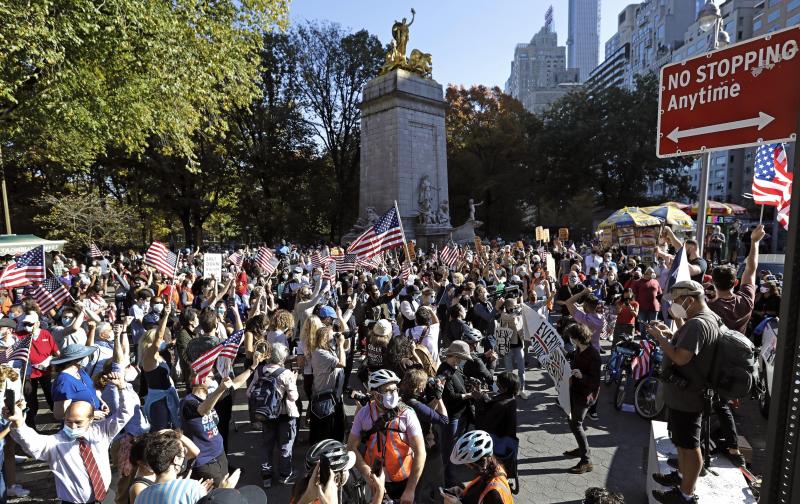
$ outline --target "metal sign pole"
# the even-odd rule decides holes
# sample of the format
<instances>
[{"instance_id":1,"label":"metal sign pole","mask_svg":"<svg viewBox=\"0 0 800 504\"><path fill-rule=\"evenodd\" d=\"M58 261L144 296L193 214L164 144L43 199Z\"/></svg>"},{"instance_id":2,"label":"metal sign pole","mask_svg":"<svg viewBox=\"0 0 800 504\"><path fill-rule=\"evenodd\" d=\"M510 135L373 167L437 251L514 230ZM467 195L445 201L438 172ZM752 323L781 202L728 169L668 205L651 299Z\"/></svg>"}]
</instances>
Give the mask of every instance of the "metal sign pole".
<instances>
[{"instance_id":1,"label":"metal sign pole","mask_svg":"<svg viewBox=\"0 0 800 504\"><path fill-rule=\"evenodd\" d=\"M780 310L780 320L773 376L771 402L769 414L767 449L767 469L764 475L764 488L759 502L773 504L792 504L800 501L800 348L800 327L797 307L800 306L800 253L798 235L800 231L800 204L791 204L786 259L786 270ZM800 174L800 143L796 139L794 152L793 173ZM796 202L800 201L800 184L792 183L792 199ZM796 132L800 133L800 111L798 111Z\"/></svg>"}]
</instances>

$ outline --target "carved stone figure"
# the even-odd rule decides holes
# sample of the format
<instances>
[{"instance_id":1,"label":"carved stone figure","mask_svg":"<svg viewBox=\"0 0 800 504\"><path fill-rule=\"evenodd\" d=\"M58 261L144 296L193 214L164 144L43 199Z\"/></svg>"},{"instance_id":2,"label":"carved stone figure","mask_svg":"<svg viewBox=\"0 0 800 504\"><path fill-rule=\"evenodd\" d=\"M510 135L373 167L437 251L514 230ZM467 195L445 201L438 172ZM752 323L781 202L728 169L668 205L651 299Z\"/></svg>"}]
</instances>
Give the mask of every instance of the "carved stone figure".
<instances>
[{"instance_id":1,"label":"carved stone figure","mask_svg":"<svg viewBox=\"0 0 800 504\"><path fill-rule=\"evenodd\" d=\"M449 207L449 203L446 199L441 202L439 208L437 218L437 223L444 225L450 225Z\"/></svg>"},{"instance_id":2,"label":"carved stone figure","mask_svg":"<svg viewBox=\"0 0 800 504\"><path fill-rule=\"evenodd\" d=\"M419 224L434 224L434 214L433 209L429 200L424 200L420 202L419 210Z\"/></svg>"},{"instance_id":3,"label":"carved stone figure","mask_svg":"<svg viewBox=\"0 0 800 504\"><path fill-rule=\"evenodd\" d=\"M369 227L374 226L380 217L372 206L365 207L365 216L359 217L357 221L354 226L353 225L354 230L358 230L362 231Z\"/></svg>"},{"instance_id":4,"label":"carved stone figure","mask_svg":"<svg viewBox=\"0 0 800 504\"><path fill-rule=\"evenodd\" d=\"M410 22L407 22L407 17L395 22L392 27L392 36L393 38L390 49L387 51L384 64L380 70L379 74L383 75L396 69L402 69L419 74L424 77L430 78L432 73L432 58L429 53L425 53L417 49L412 50L410 58L406 58L406 51L409 38L409 27L413 24L415 17L415 10L411 8L412 18Z\"/></svg>"},{"instance_id":5,"label":"carved stone figure","mask_svg":"<svg viewBox=\"0 0 800 504\"><path fill-rule=\"evenodd\" d=\"M475 203L473 198L468 199L469 213L468 221L474 221L475 219L475 208L483 204L482 200L480 203Z\"/></svg>"}]
</instances>

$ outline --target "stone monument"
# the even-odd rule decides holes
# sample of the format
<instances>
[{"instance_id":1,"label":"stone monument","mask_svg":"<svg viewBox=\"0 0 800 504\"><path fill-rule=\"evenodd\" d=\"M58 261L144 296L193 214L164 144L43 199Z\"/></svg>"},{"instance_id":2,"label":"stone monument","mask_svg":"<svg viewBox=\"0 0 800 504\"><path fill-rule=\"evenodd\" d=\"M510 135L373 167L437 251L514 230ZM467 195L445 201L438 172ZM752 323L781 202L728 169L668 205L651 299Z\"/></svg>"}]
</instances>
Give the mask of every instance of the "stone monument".
<instances>
[{"instance_id":1,"label":"stone monument","mask_svg":"<svg viewBox=\"0 0 800 504\"><path fill-rule=\"evenodd\" d=\"M450 239L452 228L449 209L445 119L446 104L442 86L431 78L431 55L414 49L409 58L405 55L408 39L408 28L413 23L415 14L412 8L412 20L395 21L392 30L393 41L379 76L367 83L362 93L361 112L361 133L359 219L354 228L343 238L350 241L397 202L407 239L415 239L420 247L426 248L431 243L441 243Z\"/></svg>"}]
</instances>

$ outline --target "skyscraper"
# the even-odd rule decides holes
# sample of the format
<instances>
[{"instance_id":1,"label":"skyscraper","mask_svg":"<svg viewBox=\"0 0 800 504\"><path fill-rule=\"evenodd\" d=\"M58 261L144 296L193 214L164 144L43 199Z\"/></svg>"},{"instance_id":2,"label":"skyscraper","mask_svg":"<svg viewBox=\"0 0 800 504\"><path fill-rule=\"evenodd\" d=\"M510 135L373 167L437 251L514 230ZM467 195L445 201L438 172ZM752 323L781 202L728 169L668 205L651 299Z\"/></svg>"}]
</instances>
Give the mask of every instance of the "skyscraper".
<instances>
[{"instance_id":1,"label":"skyscraper","mask_svg":"<svg viewBox=\"0 0 800 504\"><path fill-rule=\"evenodd\" d=\"M579 72L579 78L581 82L585 81L593 69L598 65L599 59L600 5L600 0L569 0L567 54L567 62L570 68L577 68Z\"/></svg>"}]
</instances>

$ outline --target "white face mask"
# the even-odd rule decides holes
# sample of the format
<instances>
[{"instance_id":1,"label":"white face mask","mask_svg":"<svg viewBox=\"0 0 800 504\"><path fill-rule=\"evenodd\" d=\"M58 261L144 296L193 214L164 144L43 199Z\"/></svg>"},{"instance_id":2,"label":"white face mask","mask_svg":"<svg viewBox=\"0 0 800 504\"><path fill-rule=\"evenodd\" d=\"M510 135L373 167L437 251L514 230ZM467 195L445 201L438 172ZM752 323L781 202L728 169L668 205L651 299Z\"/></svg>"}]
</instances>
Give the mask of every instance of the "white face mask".
<instances>
[{"instance_id":1,"label":"white face mask","mask_svg":"<svg viewBox=\"0 0 800 504\"><path fill-rule=\"evenodd\" d=\"M678 319L687 319L688 315L686 308L682 304L676 303L672 303L669 308L669 312L672 317Z\"/></svg>"},{"instance_id":2,"label":"white face mask","mask_svg":"<svg viewBox=\"0 0 800 504\"><path fill-rule=\"evenodd\" d=\"M160 314L162 311L164 307L164 305L160 303L159 303L152 305L152 311L157 314Z\"/></svg>"},{"instance_id":3,"label":"white face mask","mask_svg":"<svg viewBox=\"0 0 800 504\"><path fill-rule=\"evenodd\" d=\"M85 437L86 432L86 428L71 428L65 424L62 430L67 437L73 440L83 437Z\"/></svg>"},{"instance_id":4,"label":"white face mask","mask_svg":"<svg viewBox=\"0 0 800 504\"><path fill-rule=\"evenodd\" d=\"M388 392L382 395L382 404L384 408L389 409L393 409L397 407L399 403L400 399L397 390L392 392Z\"/></svg>"},{"instance_id":5,"label":"white face mask","mask_svg":"<svg viewBox=\"0 0 800 504\"><path fill-rule=\"evenodd\" d=\"M537 272L534 273L534 277L536 278L540 278L541 274L541 273L537 271Z\"/></svg>"},{"instance_id":6,"label":"white face mask","mask_svg":"<svg viewBox=\"0 0 800 504\"><path fill-rule=\"evenodd\" d=\"M759 289L761 293L767 293L769 290L769 288L765 286L763 286Z\"/></svg>"}]
</instances>

